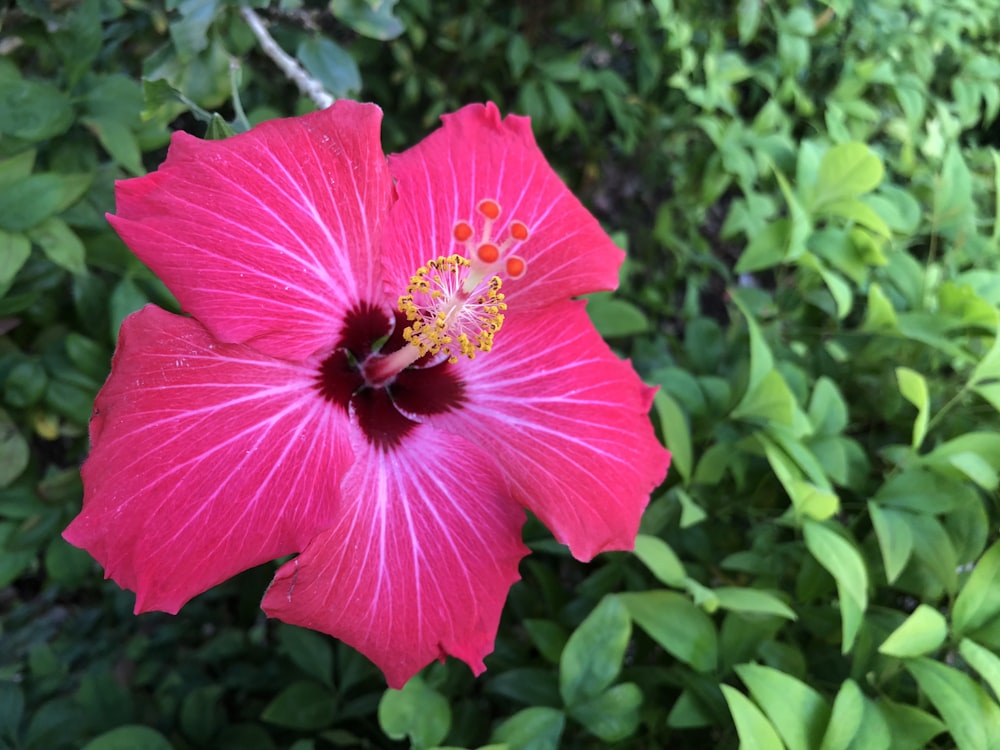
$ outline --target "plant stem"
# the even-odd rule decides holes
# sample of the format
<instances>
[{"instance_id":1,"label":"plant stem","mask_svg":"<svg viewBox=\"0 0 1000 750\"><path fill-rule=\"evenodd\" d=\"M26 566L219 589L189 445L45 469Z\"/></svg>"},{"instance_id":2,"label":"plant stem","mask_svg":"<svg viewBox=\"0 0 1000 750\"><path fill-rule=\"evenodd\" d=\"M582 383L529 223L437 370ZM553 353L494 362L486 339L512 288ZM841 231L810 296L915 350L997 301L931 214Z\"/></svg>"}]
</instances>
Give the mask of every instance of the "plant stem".
<instances>
[{"instance_id":1,"label":"plant stem","mask_svg":"<svg viewBox=\"0 0 1000 750\"><path fill-rule=\"evenodd\" d=\"M324 87L322 83L313 77L292 57L281 48L270 34L262 19L250 8L245 6L240 8L240 13L259 42L264 53L271 58L288 79L295 83L301 92L315 102L319 108L324 109L334 103L334 98Z\"/></svg>"}]
</instances>

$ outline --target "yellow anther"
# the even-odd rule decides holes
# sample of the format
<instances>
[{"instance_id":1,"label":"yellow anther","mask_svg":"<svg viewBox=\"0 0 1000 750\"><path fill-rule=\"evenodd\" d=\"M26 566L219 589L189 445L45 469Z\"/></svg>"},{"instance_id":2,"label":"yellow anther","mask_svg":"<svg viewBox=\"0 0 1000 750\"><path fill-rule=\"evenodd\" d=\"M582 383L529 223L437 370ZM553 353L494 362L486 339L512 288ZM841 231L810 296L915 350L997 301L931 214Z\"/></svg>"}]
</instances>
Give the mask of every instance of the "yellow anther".
<instances>
[{"instance_id":1,"label":"yellow anther","mask_svg":"<svg viewBox=\"0 0 1000 750\"><path fill-rule=\"evenodd\" d=\"M441 256L418 269L408 285L407 292L399 298L399 310L405 314L410 324L403 331L403 338L418 350L420 356L444 353L451 362L457 362L460 355L473 359L477 352L491 350L495 333L502 327L506 308L500 288L502 282L499 276L481 280L470 292L463 287L469 277L470 261L461 255Z\"/></svg>"}]
</instances>

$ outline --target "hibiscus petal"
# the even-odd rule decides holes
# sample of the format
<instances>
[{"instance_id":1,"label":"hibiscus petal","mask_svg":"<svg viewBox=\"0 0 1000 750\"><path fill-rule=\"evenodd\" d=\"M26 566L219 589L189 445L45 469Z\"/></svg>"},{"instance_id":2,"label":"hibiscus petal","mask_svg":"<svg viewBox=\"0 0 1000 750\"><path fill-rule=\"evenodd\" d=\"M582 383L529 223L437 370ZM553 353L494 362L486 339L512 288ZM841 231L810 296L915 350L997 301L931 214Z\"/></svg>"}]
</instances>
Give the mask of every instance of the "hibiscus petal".
<instances>
[{"instance_id":1,"label":"hibiscus petal","mask_svg":"<svg viewBox=\"0 0 1000 750\"><path fill-rule=\"evenodd\" d=\"M511 115L502 120L494 104L470 105L443 117L444 126L402 154L389 156L399 200L392 207L385 229L385 282L390 297L401 294L418 267L439 256L465 252L454 242L452 230L459 219L476 224L475 209L482 198L497 201L503 210L492 231L495 238L506 238L512 219L525 223L531 232L528 239L511 250L527 260L527 276L503 286L509 302L527 308L585 293L617 287L617 271L624 256L546 162L533 137L528 118Z\"/></svg>"},{"instance_id":2,"label":"hibiscus petal","mask_svg":"<svg viewBox=\"0 0 1000 750\"><path fill-rule=\"evenodd\" d=\"M108 218L132 251L151 268L176 296L184 310L198 318L221 342L250 343L267 354L299 361L336 341L344 313L357 304L381 297L379 255L382 222L391 200L391 181L379 139L381 112L377 107L341 100L328 109L298 118L268 121L245 133L220 141L204 141L183 133L174 134L167 160L156 173L116 184L117 214Z\"/></svg>"},{"instance_id":3,"label":"hibiscus petal","mask_svg":"<svg viewBox=\"0 0 1000 750\"><path fill-rule=\"evenodd\" d=\"M106 575L137 594L136 611L160 610L175 613L187 600L241 571L283 555L299 551L335 517L340 477L351 460L346 412L324 401L315 386L315 370L267 357L246 346L219 344L198 322L148 306L124 321L110 378L97 397L91 428L92 451L82 470L85 492L82 512L63 533L68 542L88 550L105 568Z\"/></svg>"},{"instance_id":4,"label":"hibiscus petal","mask_svg":"<svg viewBox=\"0 0 1000 750\"><path fill-rule=\"evenodd\" d=\"M450 654L465 661L477 675L484 670L483 659L493 648L501 610L511 584L518 579L517 564L527 551L519 533L525 514L509 497L494 463L481 450L457 438L420 426L392 452L358 446L358 460L342 484L343 507L335 525L315 539L302 555L282 566L261 603L268 616L333 635L361 651L382 669L390 686L398 688L429 662Z\"/></svg>"},{"instance_id":5,"label":"hibiscus petal","mask_svg":"<svg viewBox=\"0 0 1000 750\"><path fill-rule=\"evenodd\" d=\"M642 513L652 491L664 480L670 457L654 435L648 416L654 390L643 385L629 364L615 356L592 327L581 302L566 302L526 315L509 315L490 353L459 362L466 398L462 409L426 418L428 424L460 435L481 447L501 465L515 497L538 516L578 559L586 561L602 551L632 549Z\"/></svg>"}]
</instances>

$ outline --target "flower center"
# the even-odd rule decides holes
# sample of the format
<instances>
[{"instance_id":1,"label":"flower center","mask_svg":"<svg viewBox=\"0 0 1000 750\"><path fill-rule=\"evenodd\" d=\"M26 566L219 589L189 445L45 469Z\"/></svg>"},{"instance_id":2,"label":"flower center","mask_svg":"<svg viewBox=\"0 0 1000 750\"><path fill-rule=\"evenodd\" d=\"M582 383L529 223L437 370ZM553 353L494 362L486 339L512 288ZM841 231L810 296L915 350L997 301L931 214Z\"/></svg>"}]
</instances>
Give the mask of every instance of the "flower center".
<instances>
[{"instance_id":1,"label":"flower center","mask_svg":"<svg viewBox=\"0 0 1000 750\"><path fill-rule=\"evenodd\" d=\"M528 266L523 258L511 252L513 246L526 240L530 233L526 224L516 219L508 222L502 240L495 238L495 227L502 214L501 204L491 199L483 199L477 203L475 222L460 220L453 225L452 234L455 243L464 249L464 255L456 253L431 260L412 276L406 291L398 300L398 309L408 319L402 335L409 345L391 355L371 361L365 372L370 383L383 383L424 356L441 356L454 364L462 355L473 360L479 352L491 351L496 333L502 328L507 307L502 289L503 278L516 281L525 275Z\"/></svg>"},{"instance_id":2,"label":"flower center","mask_svg":"<svg viewBox=\"0 0 1000 750\"><path fill-rule=\"evenodd\" d=\"M453 240L464 248L465 256L458 254L441 256L418 269L398 304L410 323L404 331L404 339L418 350L419 356L445 354L450 362L457 362L459 355L474 359L477 352L490 352L495 335L502 326L507 305L503 300L501 273L509 279L519 279L527 272L524 259L509 252L513 245L528 239L528 226L517 219L508 223L506 237L499 244L493 237L495 224L503 213L499 203L491 198L478 201L476 212L480 219L478 233L470 221L457 221L452 229Z\"/></svg>"}]
</instances>

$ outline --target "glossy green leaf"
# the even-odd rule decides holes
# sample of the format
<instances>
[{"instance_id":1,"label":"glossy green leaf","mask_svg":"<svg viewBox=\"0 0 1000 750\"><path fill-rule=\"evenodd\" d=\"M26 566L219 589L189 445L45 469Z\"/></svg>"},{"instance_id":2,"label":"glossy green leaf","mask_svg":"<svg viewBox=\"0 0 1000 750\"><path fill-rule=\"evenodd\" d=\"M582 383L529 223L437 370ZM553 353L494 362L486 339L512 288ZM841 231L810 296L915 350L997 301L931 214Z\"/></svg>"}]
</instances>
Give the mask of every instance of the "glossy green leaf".
<instances>
[{"instance_id":1,"label":"glossy green leaf","mask_svg":"<svg viewBox=\"0 0 1000 750\"><path fill-rule=\"evenodd\" d=\"M0 186L0 229L18 232L35 227L48 218L63 211L81 198L91 184L93 176L84 174L71 174L37 173L30 176L14 184Z\"/></svg>"},{"instance_id":2,"label":"glossy green leaf","mask_svg":"<svg viewBox=\"0 0 1000 750\"><path fill-rule=\"evenodd\" d=\"M0 133L34 142L40 142L63 133L73 124L73 111L69 98L49 82L16 78L6 79L0 76Z\"/></svg>"},{"instance_id":3,"label":"glossy green leaf","mask_svg":"<svg viewBox=\"0 0 1000 750\"><path fill-rule=\"evenodd\" d=\"M4 410L0 408L0 488L7 487L18 477L27 466L29 459L29 446L16 425Z\"/></svg>"},{"instance_id":4,"label":"glossy green leaf","mask_svg":"<svg viewBox=\"0 0 1000 750\"><path fill-rule=\"evenodd\" d=\"M615 298L609 293L598 293L588 299L586 310L593 324L605 338L626 337L645 332L649 329L649 322L643 312L634 305L624 300Z\"/></svg>"},{"instance_id":5,"label":"glossy green leaf","mask_svg":"<svg viewBox=\"0 0 1000 750\"><path fill-rule=\"evenodd\" d=\"M619 599L624 603L634 622L667 651L680 660L688 664L698 671L705 672L715 668L718 660L718 642L714 624L705 612L694 604L686 596L663 589L617 595Z\"/></svg>"},{"instance_id":6,"label":"glossy green leaf","mask_svg":"<svg viewBox=\"0 0 1000 750\"><path fill-rule=\"evenodd\" d=\"M571 707L576 704L602 693L618 676L631 633L631 623L625 607L616 596L610 595L604 598L570 636L560 658L560 692L566 705Z\"/></svg>"},{"instance_id":7,"label":"glossy green leaf","mask_svg":"<svg viewBox=\"0 0 1000 750\"><path fill-rule=\"evenodd\" d=\"M884 168L880 159L864 144L853 142L835 145L827 150L820 163L812 201L814 210L828 204L862 195L875 189L883 179Z\"/></svg>"},{"instance_id":8,"label":"glossy green leaf","mask_svg":"<svg viewBox=\"0 0 1000 750\"><path fill-rule=\"evenodd\" d=\"M896 376L900 391L907 400L917 408L918 413L913 426L912 440L911 444L915 450L922 444L927 431L929 416L929 396L928 387L924 376L909 368L899 366L896 370Z\"/></svg>"},{"instance_id":9,"label":"glossy green leaf","mask_svg":"<svg viewBox=\"0 0 1000 750\"><path fill-rule=\"evenodd\" d=\"M1000 656L990 650L971 640L966 638L959 645L959 652L965 660L987 683L992 691L994 698L1000 695Z\"/></svg>"},{"instance_id":10,"label":"glossy green leaf","mask_svg":"<svg viewBox=\"0 0 1000 750\"><path fill-rule=\"evenodd\" d=\"M30 255L31 245L27 237L22 234L0 230L0 298L4 294Z\"/></svg>"},{"instance_id":11,"label":"glossy green leaf","mask_svg":"<svg viewBox=\"0 0 1000 750\"><path fill-rule=\"evenodd\" d=\"M935 609L925 604L920 604L897 629L892 632L879 647L879 652L887 655L905 658L925 655L939 649L947 637L947 623L943 615Z\"/></svg>"},{"instance_id":12,"label":"glossy green leaf","mask_svg":"<svg viewBox=\"0 0 1000 750\"><path fill-rule=\"evenodd\" d=\"M848 750L859 731L865 714L865 698L857 684L853 680L849 679L843 682L836 696L829 719L819 750Z\"/></svg>"},{"instance_id":13,"label":"glossy green leaf","mask_svg":"<svg viewBox=\"0 0 1000 750\"><path fill-rule=\"evenodd\" d=\"M279 649L284 653L305 673L329 687L333 687L333 647L330 638L318 632L295 626L282 624L277 631Z\"/></svg>"},{"instance_id":14,"label":"glossy green leaf","mask_svg":"<svg viewBox=\"0 0 1000 750\"><path fill-rule=\"evenodd\" d=\"M360 34L374 39L387 40L397 37L405 30L403 24L392 12L398 0L382 0L374 3L367 0L330 0L329 7L332 14L340 21L349 26Z\"/></svg>"}]
</instances>

